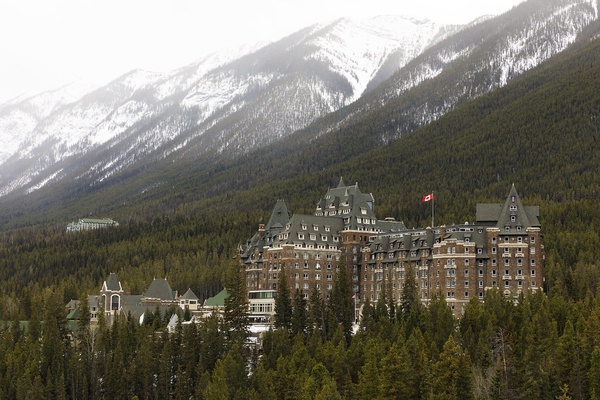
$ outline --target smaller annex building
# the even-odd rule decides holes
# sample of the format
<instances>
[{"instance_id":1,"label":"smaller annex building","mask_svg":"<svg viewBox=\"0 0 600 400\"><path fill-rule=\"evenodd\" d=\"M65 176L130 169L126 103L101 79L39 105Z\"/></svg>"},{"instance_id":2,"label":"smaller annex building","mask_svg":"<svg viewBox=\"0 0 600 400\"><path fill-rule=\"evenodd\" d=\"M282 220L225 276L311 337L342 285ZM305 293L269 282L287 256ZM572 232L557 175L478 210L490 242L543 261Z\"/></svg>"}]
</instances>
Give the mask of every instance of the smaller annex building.
<instances>
[{"instance_id":1,"label":"smaller annex building","mask_svg":"<svg viewBox=\"0 0 600 400\"><path fill-rule=\"evenodd\" d=\"M166 278L155 278L141 295L132 295L125 291L115 273L110 273L102 285L99 294L88 296L88 306L90 311L91 323L97 323L102 312L107 323L111 324L116 316L126 317L130 316L141 324L144 320L146 313L155 313L157 309L162 316L179 308L184 313L188 312L196 323L213 315L219 316L223 314L225 300L228 296L227 290L223 290L212 297L208 298L202 303L190 287L183 295L179 296L178 292L172 289ZM66 307L69 320L77 320L79 300L71 300Z\"/></svg>"},{"instance_id":2,"label":"smaller annex building","mask_svg":"<svg viewBox=\"0 0 600 400\"><path fill-rule=\"evenodd\" d=\"M109 218L98 219L88 218L83 218L76 222L72 222L67 225L67 232L75 232L89 230L98 229L113 226L119 226L118 222L115 221Z\"/></svg>"},{"instance_id":3,"label":"smaller annex building","mask_svg":"<svg viewBox=\"0 0 600 400\"><path fill-rule=\"evenodd\" d=\"M341 178L338 187L329 189L318 203L313 215L296 214L290 217L284 201L278 199L267 225L260 224L255 235L239 248L240 263L246 274L251 321L265 323L273 322L278 275L284 273L291 291L299 290L307 300L314 289L318 290L324 299L332 288L339 265L345 265L356 300L355 318L359 320L361 307L367 299L374 303L385 289L399 304L404 287L407 271L414 271L417 289L422 302L426 304L435 296L444 298L455 315L461 315L466 304L474 298L484 301L486 290L499 289L507 298L516 298L530 290L542 290L544 279L544 257L538 206L524 206L513 184L504 203L476 204L476 222L457 225L407 229L403 223L387 218L380 221L375 214L375 201L373 195L361 193L358 184L346 186Z\"/></svg>"}]
</instances>

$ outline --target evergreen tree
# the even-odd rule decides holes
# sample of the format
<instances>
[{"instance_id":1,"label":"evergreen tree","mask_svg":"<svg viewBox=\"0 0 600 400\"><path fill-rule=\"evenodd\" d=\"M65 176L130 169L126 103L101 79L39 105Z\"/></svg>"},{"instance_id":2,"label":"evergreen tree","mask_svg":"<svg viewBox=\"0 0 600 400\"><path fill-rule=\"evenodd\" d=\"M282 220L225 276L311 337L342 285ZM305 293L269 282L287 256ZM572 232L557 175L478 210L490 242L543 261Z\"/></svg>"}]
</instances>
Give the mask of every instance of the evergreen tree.
<instances>
[{"instance_id":1,"label":"evergreen tree","mask_svg":"<svg viewBox=\"0 0 600 400\"><path fill-rule=\"evenodd\" d=\"M382 397L386 399L403 399L414 398L411 394L409 377L411 372L409 356L404 344L393 343L388 353L381 361L381 369L380 392Z\"/></svg>"},{"instance_id":2,"label":"evergreen tree","mask_svg":"<svg viewBox=\"0 0 600 400\"><path fill-rule=\"evenodd\" d=\"M437 399L454 400L473 399L473 378L471 370L471 364L468 356L455 342L451 335L444 346L438 362L434 365L433 372L433 392Z\"/></svg>"},{"instance_id":3,"label":"evergreen tree","mask_svg":"<svg viewBox=\"0 0 600 400\"><path fill-rule=\"evenodd\" d=\"M278 329L284 329L290 331L292 327L292 316L293 312L292 303L289 286L287 280L285 268L284 267L279 271L275 303L274 327Z\"/></svg>"},{"instance_id":4,"label":"evergreen tree","mask_svg":"<svg viewBox=\"0 0 600 400\"><path fill-rule=\"evenodd\" d=\"M295 335L306 333L307 327L307 318L306 301L303 294L300 290L296 290L294 297L294 305L292 319L292 333Z\"/></svg>"},{"instance_id":5,"label":"evergreen tree","mask_svg":"<svg viewBox=\"0 0 600 400\"><path fill-rule=\"evenodd\" d=\"M590 384L590 398L593 400L600 400L600 346L595 346L591 356L591 363L588 375L588 377Z\"/></svg>"},{"instance_id":6,"label":"evergreen tree","mask_svg":"<svg viewBox=\"0 0 600 400\"><path fill-rule=\"evenodd\" d=\"M406 327L406 334L409 336L413 329L419 325L419 318L421 307L418 295L418 290L415 277L415 270L413 265L409 264L406 268L405 273L404 286L401 295L401 308L400 308L402 319Z\"/></svg>"},{"instance_id":7,"label":"evergreen tree","mask_svg":"<svg viewBox=\"0 0 600 400\"><path fill-rule=\"evenodd\" d=\"M319 334L323 340L325 338L325 326L324 307L324 303L319 290L314 286L310 295L309 302L309 328L315 333Z\"/></svg>"},{"instance_id":8,"label":"evergreen tree","mask_svg":"<svg viewBox=\"0 0 600 400\"><path fill-rule=\"evenodd\" d=\"M352 290L350 279L347 272L345 262L344 263L345 257L343 253L340 258L341 261L337 269L333 289L330 296L329 308L332 312L337 324L341 325L347 343L350 343L352 331L352 326L354 322L354 306Z\"/></svg>"},{"instance_id":9,"label":"evergreen tree","mask_svg":"<svg viewBox=\"0 0 600 400\"><path fill-rule=\"evenodd\" d=\"M230 345L237 343L241 346L244 345L249 334L248 328L249 324L248 315L248 304L245 275L243 271L239 265L232 263L229 268L227 276L227 280L225 286L229 294L225 301L224 320L228 341Z\"/></svg>"}]
</instances>

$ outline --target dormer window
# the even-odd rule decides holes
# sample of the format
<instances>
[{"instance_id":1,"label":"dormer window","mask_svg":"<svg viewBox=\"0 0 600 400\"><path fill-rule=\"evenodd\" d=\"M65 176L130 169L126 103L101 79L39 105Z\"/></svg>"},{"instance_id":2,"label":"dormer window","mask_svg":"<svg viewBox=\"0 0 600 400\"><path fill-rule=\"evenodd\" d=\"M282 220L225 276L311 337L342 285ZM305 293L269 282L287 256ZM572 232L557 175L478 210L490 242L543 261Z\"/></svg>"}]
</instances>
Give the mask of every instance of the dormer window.
<instances>
[{"instance_id":1,"label":"dormer window","mask_svg":"<svg viewBox=\"0 0 600 400\"><path fill-rule=\"evenodd\" d=\"M516 222L516 217L515 215L511 215L510 218L511 222Z\"/></svg>"},{"instance_id":2,"label":"dormer window","mask_svg":"<svg viewBox=\"0 0 600 400\"><path fill-rule=\"evenodd\" d=\"M302 230L307 230L307 225L306 224L302 224Z\"/></svg>"},{"instance_id":3,"label":"dormer window","mask_svg":"<svg viewBox=\"0 0 600 400\"><path fill-rule=\"evenodd\" d=\"M517 211L517 206L515 205L510 205L510 211Z\"/></svg>"}]
</instances>

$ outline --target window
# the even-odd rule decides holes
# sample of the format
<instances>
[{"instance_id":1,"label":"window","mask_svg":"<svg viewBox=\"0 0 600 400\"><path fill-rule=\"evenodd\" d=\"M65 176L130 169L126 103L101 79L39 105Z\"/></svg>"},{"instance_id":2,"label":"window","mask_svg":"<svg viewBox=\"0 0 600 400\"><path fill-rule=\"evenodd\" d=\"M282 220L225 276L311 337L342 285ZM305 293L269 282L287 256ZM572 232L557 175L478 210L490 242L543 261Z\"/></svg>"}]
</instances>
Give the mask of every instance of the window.
<instances>
[{"instance_id":1,"label":"window","mask_svg":"<svg viewBox=\"0 0 600 400\"><path fill-rule=\"evenodd\" d=\"M492 243L494 243L495 244L497 239L495 238L497 237L492 237Z\"/></svg>"},{"instance_id":2,"label":"window","mask_svg":"<svg viewBox=\"0 0 600 400\"><path fill-rule=\"evenodd\" d=\"M510 232L510 227L508 226L505 227L505 232Z\"/></svg>"},{"instance_id":3,"label":"window","mask_svg":"<svg viewBox=\"0 0 600 400\"><path fill-rule=\"evenodd\" d=\"M496 254L497 252L497 251L496 247L493 247L492 250L492 254Z\"/></svg>"},{"instance_id":4,"label":"window","mask_svg":"<svg viewBox=\"0 0 600 400\"><path fill-rule=\"evenodd\" d=\"M507 257L505 260L504 258L504 264L505 266L509 266L510 265L510 261Z\"/></svg>"},{"instance_id":5,"label":"window","mask_svg":"<svg viewBox=\"0 0 600 400\"><path fill-rule=\"evenodd\" d=\"M534 277L536 276L536 272L535 269L532 269L531 272L531 276Z\"/></svg>"},{"instance_id":6,"label":"window","mask_svg":"<svg viewBox=\"0 0 600 400\"><path fill-rule=\"evenodd\" d=\"M479 288L483 288L483 280L479 280L478 282L478 286Z\"/></svg>"},{"instance_id":7,"label":"window","mask_svg":"<svg viewBox=\"0 0 600 400\"><path fill-rule=\"evenodd\" d=\"M320 280L320 274L315 274L315 280Z\"/></svg>"},{"instance_id":8,"label":"window","mask_svg":"<svg viewBox=\"0 0 600 400\"><path fill-rule=\"evenodd\" d=\"M497 262L497 260L496 259L492 259L492 266L496 266Z\"/></svg>"},{"instance_id":9,"label":"window","mask_svg":"<svg viewBox=\"0 0 600 400\"><path fill-rule=\"evenodd\" d=\"M332 274L327 274L326 279L329 281L333 280L332 279Z\"/></svg>"},{"instance_id":10,"label":"window","mask_svg":"<svg viewBox=\"0 0 600 400\"><path fill-rule=\"evenodd\" d=\"M120 299L119 295L112 295L111 298L111 310L119 310Z\"/></svg>"},{"instance_id":11,"label":"window","mask_svg":"<svg viewBox=\"0 0 600 400\"><path fill-rule=\"evenodd\" d=\"M510 218L511 222L516 222L516 217L515 215L511 215Z\"/></svg>"},{"instance_id":12,"label":"window","mask_svg":"<svg viewBox=\"0 0 600 400\"><path fill-rule=\"evenodd\" d=\"M533 237L530 237L530 243L535 243L535 237L531 236Z\"/></svg>"},{"instance_id":13,"label":"window","mask_svg":"<svg viewBox=\"0 0 600 400\"><path fill-rule=\"evenodd\" d=\"M505 282L505 288L511 287L510 286L510 282L511 281L507 280Z\"/></svg>"},{"instance_id":14,"label":"window","mask_svg":"<svg viewBox=\"0 0 600 400\"><path fill-rule=\"evenodd\" d=\"M469 270L465 269L464 272L464 276L467 277L469 276Z\"/></svg>"},{"instance_id":15,"label":"window","mask_svg":"<svg viewBox=\"0 0 600 400\"><path fill-rule=\"evenodd\" d=\"M497 272L494 268L492 271L492 277L496 277L497 276Z\"/></svg>"},{"instance_id":16,"label":"window","mask_svg":"<svg viewBox=\"0 0 600 400\"><path fill-rule=\"evenodd\" d=\"M469 281L464 281L464 287L467 288L469 287Z\"/></svg>"},{"instance_id":17,"label":"window","mask_svg":"<svg viewBox=\"0 0 600 400\"><path fill-rule=\"evenodd\" d=\"M479 269L478 274L479 277L483 277L483 269Z\"/></svg>"},{"instance_id":18,"label":"window","mask_svg":"<svg viewBox=\"0 0 600 400\"><path fill-rule=\"evenodd\" d=\"M308 273L304 273L303 275L303 279L305 280L309 279L309 275Z\"/></svg>"}]
</instances>

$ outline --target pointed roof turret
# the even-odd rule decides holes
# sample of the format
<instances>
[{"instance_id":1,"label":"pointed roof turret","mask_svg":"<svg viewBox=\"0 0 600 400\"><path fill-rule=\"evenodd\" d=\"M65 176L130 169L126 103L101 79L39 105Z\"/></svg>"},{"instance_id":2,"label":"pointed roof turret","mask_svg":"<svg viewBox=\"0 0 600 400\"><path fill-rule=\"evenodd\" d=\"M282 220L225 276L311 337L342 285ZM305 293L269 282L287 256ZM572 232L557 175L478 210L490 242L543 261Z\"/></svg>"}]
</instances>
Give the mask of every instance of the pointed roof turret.
<instances>
[{"instance_id":1,"label":"pointed roof turret","mask_svg":"<svg viewBox=\"0 0 600 400\"><path fill-rule=\"evenodd\" d=\"M285 226L289 221L289 214L284 200L278 199L276 203L268 223L267 222L266 230L274 228L281 228Z\"/></svg>"},{"instance_id":2,"label":"pointed roof turret","mask_svg":"<svg viewBox=\"0 0 600 400\"><path fill-rule=\"evenodd\" d=\"M171 301L176 298L176 293L171 288L167 280L165 279L154 279L150 285L147 290L143 295L144 298L150 298Z\"/></svg>"},{"instance_id":3,"label":"pointed roof turret","mask_svg":"<svg viewBox=\"0 0 600 400\"><path fill-rule=\"evenodd\" d=\"M110 273L108 279L104 282L103 287L103 291L106 291L119 292L123 291L121 284L118 280L115 273Z\"/></svg>"},{"instance_id":4,"label":"pointed roof turret","mask_svg":"<svg viewBox=\"0 0 600 400\"><path fill-rule=\"evenodd\" d=\"M189 287L185 294L180 297L180 300L198 300L198 298L195 294Z\"/></svg>"},{"instance_id":5,"label":"pointed roof turret","mask_svg":"<svg viewBox=\"0 0 600 400\"><path fill-rule=\"evenodd\" d=\"M343 180L343 177L340 177L339 184L338 182L337 188L345 187L346 186Z\"/></svg>"},{"instance_id":6,"label":"pointed roof turret","mask_svg":"<svg viewBox=\"0 0 600 400\"><path fill-rule=\"evenodd\" d=\"M539 206L523 206L519 196L513 183L505 203L477 204L476 217L478 223L495 226L502 228L506 232L518 232L529 227L540 227L539 218Z\"/></svg>"}]
</instances>

